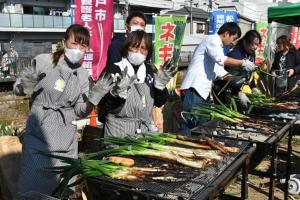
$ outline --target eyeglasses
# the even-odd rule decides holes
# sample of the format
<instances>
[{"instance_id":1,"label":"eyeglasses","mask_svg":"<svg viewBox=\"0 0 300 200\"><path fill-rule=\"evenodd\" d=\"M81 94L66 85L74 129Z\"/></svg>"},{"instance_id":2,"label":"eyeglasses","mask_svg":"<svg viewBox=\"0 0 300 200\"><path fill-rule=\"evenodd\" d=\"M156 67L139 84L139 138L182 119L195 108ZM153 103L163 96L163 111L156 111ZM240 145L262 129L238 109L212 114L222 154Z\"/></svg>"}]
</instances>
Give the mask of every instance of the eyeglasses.
<instances>
[{"instance_id":1,"label":"eyeglasses","mask_svg":"<svg viewBox=\"0 0 300 200\"><path fill-rule=\"evenodd\" d=\"M139 47L130 47L129 49L134 52L138 52L138 51L143 54L147 54L148 52L148 51L145 47L141 46Z\"/></svg>"}]
</instances>

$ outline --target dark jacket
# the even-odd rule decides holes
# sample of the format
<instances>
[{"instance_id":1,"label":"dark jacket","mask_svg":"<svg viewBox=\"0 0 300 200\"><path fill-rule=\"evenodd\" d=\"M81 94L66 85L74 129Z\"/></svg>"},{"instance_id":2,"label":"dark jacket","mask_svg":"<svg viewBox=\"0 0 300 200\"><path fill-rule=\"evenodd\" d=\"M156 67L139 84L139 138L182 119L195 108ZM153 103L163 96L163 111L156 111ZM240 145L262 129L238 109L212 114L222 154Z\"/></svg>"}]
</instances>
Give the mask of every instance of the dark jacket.
<instances>
[{"instance_id":1,"label":"dark jacket","mask_svg":"<svg viewBox=\"0 0 300 200\"><path fill-rule=\"evenodd\" d=\"M252 62L255 62L255 53L251 54L248 54L242 47L238 46L235 46L233 50L229 52L227 56L232 58L240 60L244 59L248 59ZM226 71L227 71L231 74L239 76L239 75L243 75L247 73L249 73L248 72L240 67L225 66Z\"/></svg>"},{"instance_id":2,"label":"dark jacket","mask_svg":"<svg viewBox=\"0 0 300 200\"><path fill-rule=\"evenodd\" d=\"M99 121L104 123L106 115L114 110L118 110L118 108L122 107L124 104L126 100L122 98L112 96L109 92L100 102L98 105L98 119ZM169 95L167 89L162 90L156 89L153 84L153 94L151 94L154 99L154 106L160 107L165 104L167 100ZM111 64L106 67L104 71L107 73L114 74L121 74L121 70L120 70L119 66L115 65L116 64ZM146 67L146 77L152 77L154 81L154 71L155 69L150 65L145 63ZM135 68L135 73L137 72L137 68L133 67Z\"/></svg>"},{"instance_id":3,"label":"dark jacket","mask_svg":"<svg viewBox=\"0 0 300 200\"><path fill-rule=\"evenodd\" d=\"M126 38L124 34L116 34L113 38L108 50L108 56L106 65L110 65L116 62L119 62L122 58L121 53L121 49L126 39Z\"/></svg>"},{"instance_id":4,"label":"dark jacket","mask_svg":"<svg viewBox=\"0 0 300 200\"><path fill-rule=\"evenodd\" d=\"M298 75L300 74L300 50L296 50L295 53L295 65L294 70L295 68L295 74Z\"/></svg>"},{"instance_id":5,"label":"dark jacket","mask_svg":"<svg viewBox=\"0 0 300 200\"><path fill-rule=\"evenodd\" d=\"M285 62L286 69L293 69L295 65L295 59L296 61L295 54L295 50L289 50L287 54L286 55L286 64ZM281 56L282 56L283 52L279 52L275 53L275 55L271 70L273 71L275 70L279 70L280 68L279 64Z\"/></svg>"},{"instance_id":6,"label":"dark jacket","mask_svg":"<svg viewBox=\"0 0 300 200\"><path fill-rule=\"evenodd\" d=\"M296 52L298 51L290 49L286 55L285 68L288 69L294 69L295 71L294 75L293 76L288 78L288 89L291 89L295 84L299 78L300 70L300 63L299 52ZM271 70L274 71L274 70L278 70L280 69L279 62L280 64L280 59L283 53L284 52L277 52L275 55ZM299 62L297 65L296 62Z\"/></svg>"}]
</instances>

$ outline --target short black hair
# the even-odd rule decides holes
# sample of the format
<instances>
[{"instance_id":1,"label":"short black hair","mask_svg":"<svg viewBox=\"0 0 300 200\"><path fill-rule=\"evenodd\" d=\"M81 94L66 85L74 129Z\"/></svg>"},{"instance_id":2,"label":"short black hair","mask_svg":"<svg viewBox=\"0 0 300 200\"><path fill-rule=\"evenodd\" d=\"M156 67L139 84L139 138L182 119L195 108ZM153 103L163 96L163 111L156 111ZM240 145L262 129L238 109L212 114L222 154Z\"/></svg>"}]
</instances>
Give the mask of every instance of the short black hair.
<instances>
[{"instance_id":1,"label":"short black hair","mask_svg":"<svg viewBox=\"0 0 300 200\"><path fill-rule=\"evenodd\" d=\"M126 20L126 24L129 24L132 19L132 18L137 17L138 17L144 20L145 24L147 23L147 19L145 14L143 12L139 11L134 11L132 12L128 15L128 16Z\"/></svg>"},{"instance_id":2,"label":"short black hair","mask_svg":"<svg viewBox=\"0 0 300 200\"><path fill-rule=\"evenodd\" d=\"M239 39L240 36L241 38L241 30L237 23L233 22L226 22L228 23L224 23L220 28L217 33L218 34L220 35L226 32L230 33L228 34L231 35L235 35L237 34Z\"/></svg>"}]
</instances>

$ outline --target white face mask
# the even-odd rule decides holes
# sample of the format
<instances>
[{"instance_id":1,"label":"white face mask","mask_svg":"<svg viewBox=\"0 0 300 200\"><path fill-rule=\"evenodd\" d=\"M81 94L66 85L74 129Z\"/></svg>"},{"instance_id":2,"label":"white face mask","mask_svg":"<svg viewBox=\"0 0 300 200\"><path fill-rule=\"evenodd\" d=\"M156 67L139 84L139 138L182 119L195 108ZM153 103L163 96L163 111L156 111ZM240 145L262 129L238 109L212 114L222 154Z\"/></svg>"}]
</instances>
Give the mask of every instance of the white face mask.
<instances>
[{"instance_id":1,"label":"white face mask","mask_svg":"<svg viewBox=\"0 0 300 200\"><path fill-rule=\"evenodd\" d=\"M146 56L141 53L137 52L129 51L128 54L127 58L130 63L137 66L141 65L146 59Z\"/></svg>"},{"instance_id":2,"label":"white face mask","mask_svg":"<svg viewBox=\"0 0 300 200\"><path fill-rule=\"evenodd\" d=\"M84 58L84 56L85 52L80 50L80 49L75 48L75 49L66 48L65 46L65 55L71 63L76 64L74 63L79 63L80 60Z\"/></svg>"},{"instance_id":3,"label":"white face mask","mask_svg":"<svg viewBox=\"0 0 300 200\"><path fill-rule=\"evenodd\" d=\"M139 30L143 30L144 32L145 28L141 26L132 25L134 26L130 26L130 32L136 31Z\"/></svg>"}]
</instances>

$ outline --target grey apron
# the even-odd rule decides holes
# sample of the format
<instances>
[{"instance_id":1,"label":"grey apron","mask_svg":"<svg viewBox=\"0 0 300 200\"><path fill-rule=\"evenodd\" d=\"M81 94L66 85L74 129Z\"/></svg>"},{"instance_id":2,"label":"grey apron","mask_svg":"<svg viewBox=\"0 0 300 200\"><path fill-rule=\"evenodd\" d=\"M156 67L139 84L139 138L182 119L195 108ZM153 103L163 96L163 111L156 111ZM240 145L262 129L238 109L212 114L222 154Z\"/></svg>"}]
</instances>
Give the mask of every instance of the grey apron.
<instances>
[{"instance_id":1,"label":"grey apron","mask_svg":"<svg viewBox=\"0 0 300 200\"><path fill-rule=\"evenodd\" d=\"M58 161L39 154L39 152L53 153L59 151L65 153L57 153L55 154L76 158L78 151L78 145L76 135L76 126L71 123L76 117L74 109L75 104L80 95L80 82L76 74L73 70L67 67L65 62L59 62L57 66L46 71L46 75L35 87L34 92L35 98L32 105L30 113L28 118L24 135L22 151L22 164L18 186L17 195L30 191L35 191L47 194L51 194L58 184L59 178L49 171L49 167L64 165Z\"/></svg>"},{"instance_id":2,"label":"grey apron","mask_svg":"<svg viewBox=\"0 0 300 200\"><path fill-rule=\"evenodd\" d=\"M133 135L139 132L145 132L149 131L149 127L152 121L152 110L154 102L153 95L152 84L146 81L143 83L133 83L128 92L126 101L122 108L118 108L113 111L107 115L106 120L104 131L105 136L106 135L120 136Z\"/></svg>"}]
</instances>

